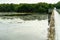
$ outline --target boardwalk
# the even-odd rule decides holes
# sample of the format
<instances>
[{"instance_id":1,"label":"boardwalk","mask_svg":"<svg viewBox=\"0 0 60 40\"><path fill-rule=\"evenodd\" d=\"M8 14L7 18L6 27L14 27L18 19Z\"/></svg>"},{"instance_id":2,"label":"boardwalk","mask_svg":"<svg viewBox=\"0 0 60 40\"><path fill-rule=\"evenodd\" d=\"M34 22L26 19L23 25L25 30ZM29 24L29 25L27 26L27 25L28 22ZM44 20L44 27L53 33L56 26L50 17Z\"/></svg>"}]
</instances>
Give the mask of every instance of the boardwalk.
<instances>
[{"instance_id":1,"label":"boardwalk","mask_svg":"<svg viewBox=\"0 0 60 40\"><path fill-rule=\"evenodd\" d=\"M51 14L49 26L48 36L48 40L55 40L55 28L54 25L55 27L54 22L55 22L54 19L54 9L52 13L53 14Z\"/></svg>"}]
</instances>

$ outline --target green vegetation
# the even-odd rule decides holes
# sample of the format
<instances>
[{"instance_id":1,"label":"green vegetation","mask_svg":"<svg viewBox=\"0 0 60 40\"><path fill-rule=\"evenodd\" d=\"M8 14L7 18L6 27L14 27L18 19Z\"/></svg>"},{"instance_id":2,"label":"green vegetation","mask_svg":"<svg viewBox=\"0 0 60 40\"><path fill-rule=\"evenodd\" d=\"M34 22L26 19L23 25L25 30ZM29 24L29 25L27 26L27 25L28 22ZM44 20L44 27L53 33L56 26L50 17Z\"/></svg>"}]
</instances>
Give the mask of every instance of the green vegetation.
<instances>
[{"instance_id":1,"label":"green vegetation","mask_svg":"<svg viewBox=\"0 0 60 40\"><path fill-rule=\"evenodd\" d=\"M60 8L60 2L56 3L58 4L53 4L43 3L31 4L11 4L13 3L9 4L0 4L0 12L16 12L29 13L48 13L48 9L51 9L55 7L58 8Z\"/></svg>"},{"instance_id":2,"label":"green vegetation","mask_svg":"<svg viewBox=\"0 0 60 40\"><path fill-rule=\"evenodd\" d=\"M56 5L55 3L55 7L58 9L60 9L60 3L59 1Z\"/></svg>"}]
</instances>

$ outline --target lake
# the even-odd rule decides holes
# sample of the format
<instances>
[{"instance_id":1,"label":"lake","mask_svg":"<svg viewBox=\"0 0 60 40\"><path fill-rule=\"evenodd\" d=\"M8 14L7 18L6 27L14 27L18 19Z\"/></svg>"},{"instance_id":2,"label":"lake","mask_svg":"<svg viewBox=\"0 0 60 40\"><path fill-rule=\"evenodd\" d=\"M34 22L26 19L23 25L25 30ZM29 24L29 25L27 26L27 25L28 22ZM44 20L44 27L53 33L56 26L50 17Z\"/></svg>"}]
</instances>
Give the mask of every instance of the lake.
<instances>
[{"instance_id":1,"label":"lake","mask_svg":"<svg viewBox=\"0 0 60 40\"><path fill-rule=\"evenodd\" d=\"M55 40L60 40L60 9L58 10L54 10L54 14L55 22Z\"/></svg>"},{"instance_id":2,"label":"lake","mask_svg":"<svg viewBox=\"0 0 60 40\"><path fill-rule=\"evenodd\" d=\"M0 40L47 40L47 35L48 37L47 33L48 35L48 29L47 31L48 27L48 15L46 14L41 15L43 14L33 14L33 15L19 16L0 16Z\"/></svg>"}]
</instances>

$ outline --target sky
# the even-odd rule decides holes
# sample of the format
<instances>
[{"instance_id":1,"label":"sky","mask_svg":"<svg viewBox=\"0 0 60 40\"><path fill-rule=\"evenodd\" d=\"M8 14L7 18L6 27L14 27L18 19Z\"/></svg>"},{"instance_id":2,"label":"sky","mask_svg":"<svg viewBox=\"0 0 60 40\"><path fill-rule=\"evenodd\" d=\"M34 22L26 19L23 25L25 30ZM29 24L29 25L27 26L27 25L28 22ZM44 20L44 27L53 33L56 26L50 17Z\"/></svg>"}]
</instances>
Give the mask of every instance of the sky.
<instances>
[{"instance_id":1,"label":"sky","mask_svg":"<svg viewBox=\"0 0 60 40\"><path fill-rule=\"evenodd\" d=\"M60 1L60 0L4 0L0 0L0 3L13 3L17 4L22 3L36 3L41 2L52 3L57 3L59 1Z\"/></svg>"}]
</instances>

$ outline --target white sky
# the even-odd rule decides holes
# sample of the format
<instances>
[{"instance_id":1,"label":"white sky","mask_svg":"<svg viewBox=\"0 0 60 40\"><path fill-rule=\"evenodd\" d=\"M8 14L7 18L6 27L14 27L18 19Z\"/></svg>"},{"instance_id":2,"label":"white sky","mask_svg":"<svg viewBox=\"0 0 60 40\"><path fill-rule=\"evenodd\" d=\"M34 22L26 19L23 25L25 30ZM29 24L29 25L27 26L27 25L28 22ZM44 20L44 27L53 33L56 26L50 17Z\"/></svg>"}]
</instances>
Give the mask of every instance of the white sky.
<instances>
[{"instance_id":1,"label":"white sky","mask_svg":"<svg viewBox=\"0 0 60 40\"><path fill-rule=\"evenodd\" d=\"M36 3L41 2L52 3L57 3L59 1L60 1L60 0L4 0L0 0L0 3Z\"/></svg>"}]
</instances>

